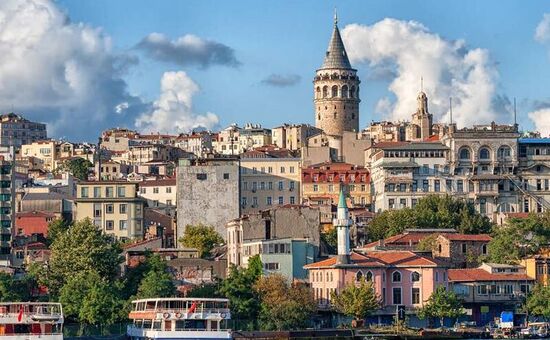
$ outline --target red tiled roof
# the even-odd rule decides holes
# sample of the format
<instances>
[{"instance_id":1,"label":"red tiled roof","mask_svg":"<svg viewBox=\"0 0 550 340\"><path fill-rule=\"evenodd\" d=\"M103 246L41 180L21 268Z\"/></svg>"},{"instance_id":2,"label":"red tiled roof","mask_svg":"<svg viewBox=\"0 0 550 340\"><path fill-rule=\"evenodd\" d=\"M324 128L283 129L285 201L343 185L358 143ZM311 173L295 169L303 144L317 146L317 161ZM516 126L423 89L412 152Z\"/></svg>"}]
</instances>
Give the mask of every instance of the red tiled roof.
<instances>
[{"instance_id":1,"label":"red tiled roof","mask_svg":"<svg viewBox=\"0 0 550 340\"><path fill-rule=\"evenodd\" d=\"M169 178L167 179L145 180L146 181L139 182L139 187L143 187L162 186L175 186L176 184L176 179L174 178Z\"/></svg>"},{"instance_id":2,"label":"red tiled roof","mask_svg":"<svg viewBox=\"0 0 550 340\"><path fill-rule=\"evenodd\" d=\"M405 245L410 245L411 243L414 245L418 244L424 238L434 234L438 234L440 233L417 232L409 232L400 234L389 237L383 240L382 245L390 246ZM380 241L376 241L365 245L361 248L371 248L379 245Z\"/></svg>"},{"instance_id":3,"label":"red tiled roof","mask_svg":"<svg viewBox=\"0 0 550 340\"><path fill-rule=\"evenodd\" d=\"M438 141L440 140L439 135L432 135L424 139L424 141L432 142L433 141Z\"/></svg>"},{"instance_id":4,"label":"red tiled roof","mask_svg":"<svg viewBox=\"0 0 550 340\"><path fill-rule=\"evenodd\" d=\"M510 213L506 213L506 216L510 218L527 218L529 215L529 213L525 212L508 212Z\"/></svg>"},{"instance_id":5,"label":"red tiled roof","mask_svg":"<svg viewBox=\"0 0 550 340\"><path fill-rule=\"evenodd\" d=\"M500 273L496 274L492 273L480 268L475 268L471 269L448 269L448 278L450 282L464 282L487 281L530 281L535 280L525 274L511 273Z\"/></svg>"},{"instance_id":6,"label":"red tiled roof","mask_svg":"<svg viewBox=\"0 0 550 340\"><path fill-rule=\"evenodd\" d=\"M479 234L475 235L471 234L456 234L452 233L454 234L441 234L441 236L451 241L471 241L488 242L492 240L491 236L487 234Z\"/></svg>"},{"instance_id":7,"label":"red tiled roof","mask_svg":"<svg viewBox=\"0 0 550 340\"><path fill-rule=\"evenodd\" d=\"M436 266L440 264L431 258L421 256L410 251L382 251L378 252L370 252L364 255L352 252L351 257L351 265L362 267L373 267L396 266ZM311 269L309 268L331 267L336 265L336 256L328 259L324 260L304 266L304 268Z\"/></svg>"}]
</instances>

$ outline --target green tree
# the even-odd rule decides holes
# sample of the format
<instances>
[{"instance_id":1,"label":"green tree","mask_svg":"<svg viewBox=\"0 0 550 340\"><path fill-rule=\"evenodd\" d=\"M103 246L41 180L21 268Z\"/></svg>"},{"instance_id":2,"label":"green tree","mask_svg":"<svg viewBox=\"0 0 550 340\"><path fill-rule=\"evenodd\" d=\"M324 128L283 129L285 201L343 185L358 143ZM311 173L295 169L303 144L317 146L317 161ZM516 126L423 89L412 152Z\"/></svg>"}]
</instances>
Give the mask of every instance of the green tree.
<instances>
[{"instance_id":1,"label":"green tree","mask_svg":"<svg viewBox=\"0 0 550 340\"><path fill-rule=\"evenodd\" d=\"M337 232L336 228L331 228L329 231L323 232L322 231L320 235L322 243L323 242L327 245L329 249L329 253L335 253L337 248Z\"/></svg>"},{"instance_id":2,"label":"green tree","mask_svg":"<svg viewBox=\"0 0 550 340\"><path fill-rule=\"evenodd\" d=\"M68 228L69 230L69 225L65 220L61 218L62 219L57 219L49 223L48 228L47 240L50 245L61 235L62 235L67 232Z\"/></svg>"},{"instance_id":3,"label":"green tree","mask_svg":"<svg viewBox=\"0 0 550 340\"><path fill-rule=\"evenodd\" d=\"M228 276L220 285L219 293L230 300L232 315L237 319L256 319L259 311L259 298L257 293L252 287L261 276L262 272L261 261L258 254L249 259L249 264L248 268L239 268L233 265L230 267Z\"/></svg>"},{"instance_id":4,"label":"green tree","mask_svg":"<svg viewBox=\"0 0 550 340\"><path fill-rule=\"evenodd\" d=\"M437 244L437 236L436 234L432 234L420 240L415 250L428 252L434 250Z\"/></svg>"},{"instance_id":5,"label":"green tree","mask_svg":"<svg viewBox=\"0 0 550 340\"><path fill-rule=\"evenodd\" d=\"M188 292L186 296L188 297L205 298L219 298L223 297L219 292L221 282L216 282L214 283L206 284L202 284L198 286L195 287Z\"/></svg>"},{"instance_id":6,"label":"green tree","mask_svg":"<svg viewBox=\"0 0 550 340\"><path fill-rule=\"evenodd\" d=\"M174 296L176 291L172 278L170 274L166 272L161 272L150 270L145 276L138 287L137 298L152 298L167 297Z\"/></svg>"},{"instance_id":7,"label":"green tree","mask_svg":"<svg viewBox=\"0 0 550 340\"><path fill-rule=\"evenodd\" d=\"M544 286L539 284L533 289L527 299L525 304L526 308L530 314L537 316L541 316L546 319L550 318L550 286Z\"/></svg>"},{"instance_id":8,"label":"green tree","mask_svg":"<svg viewBox=\"0 0 550 340\"><path fill-rule=\"evenodd\" d=\"M450 196L429 195L419 200L417 205L413 208L405 208L397 210L386 210L376 216L369 224L367 229L372 241L374 241L401 233L408 228L429 228L446 229L450 228L457 229L460 233L473 234L489 233L492 229L492 225L489 219L476 211L473 205Z\"/></svg>"},{"instance_id":9,"label":"green tree","mask_svg":"<svg viewBox=\"0 0 550 340\"><path fill-rule=\"evenodd\" d=\"M261 307L259 317L261 328L267 330L286 330L302 328L306 326L309 319L316 309L315 303L309 289L303 285L289 285L286 278L279 274L274 274L267 276L261 277L254 286L261 300Z\"/></svg>"},{"instance_id":10,"label":"green tree","mask_svg":"<svg viewBox=\"0 0 550 340\"><path fill-rule=\"evenodd\" d=\"M223 244L224 240L215 230L213 226L205 226L200 224L198 225L187 225L183 236L179 240L185 247L196 248L199 252L200 257L204 257L208 255L213 248L218 245Z\"/></svg>"},{"instance_id":11,"label":"green tree","mask_svg":"<svg viewBox=\"0 0 550 340\"><path fill-rule=\"evenodd\" d=\"M90 219L86 219L76 223L66 232L60 235L54 242L51 247L51 255L48 267L41 281L46 283L51 295L56 297L63 286L70 278L82 272L87 273L95 270L103 280L112 281L115 277L118 271L122 258L120 255L121 251L117 244L112 242L111 238L100 231L97 227L93 225Z\"/></svg>"},{"instance_id":12,"label":"green tree","mask_svg":"<svg viewBox=\"0 0 550 340\"><path fill-rule=\"evenodd\" d=\"M441 327L443 327L444 317L455 319L464 314L461 301L455 293L451 291L447 291L444 286L438 286L436 290L431 295L426 304L419 310L418 315L421 319L428 318L439 318Z\"/></svg>"},{"instance_id":13,"label":"green tree","mask_svg":"<svg viewBox=\"0 0 550 340\"><path fill-rule=\"evenodd\" d=\"M0 272L0 302L10 302L29 301L31 296L30 295L30 291L33 284L32 279L26 276L20 279L16 279L12 276L6 273Z\"/></svg>"},{"instance_id":14,"label":"green tree","mask_svg":"<svg viewBox=\"0 0 550 340\"><path fill-rule=\"evenodd\" d=\"M81 158L73 158L65 161L56 171L59 172L63 171L67 171L71 174L78 179L83 180L88 180L88 176L89 170L93 165L89 160Z\"/></svg>"},{"instance_id":15,"label":"green tree","mask_svg":"<svg viewBox=\"0 0 550 340\"><path fill-rule=\"evenodd\" d=\"M541 248L550 242L550 213L546 212L543 214L530 214L526 219L514 218L507 220L506 224L493 232L493 238L488 246L488 255L485 260L500 263L516 263L523 257L536 254Z\"/></svg>"},{"instance_id":16,"label":"green tree","mask_svg":"<svg viewBox=\"0 0 550 340\"><path fill-rule=\"evenodd\" d=\"M348 285L338 293L334 290L331 294L331 301L337 311L345 315L353 317L356 320L363 320L374 311L380 307L380 299L376 293L372 282L367 282L363 277L358 286L354 283Z\"/></svg>"}]
</instances>

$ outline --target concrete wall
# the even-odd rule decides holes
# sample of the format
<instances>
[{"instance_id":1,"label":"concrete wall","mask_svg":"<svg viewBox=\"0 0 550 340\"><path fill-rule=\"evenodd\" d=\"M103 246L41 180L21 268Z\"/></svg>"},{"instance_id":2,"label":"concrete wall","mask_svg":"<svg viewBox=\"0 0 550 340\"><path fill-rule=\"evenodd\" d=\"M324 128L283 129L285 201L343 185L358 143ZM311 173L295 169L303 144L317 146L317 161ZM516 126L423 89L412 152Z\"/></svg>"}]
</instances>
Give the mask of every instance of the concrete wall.
<instances>
[{"instance_id":1,"label":"concrete wall","mask_svg":"<svg viewBox=\"0 0 550 340\"><path fill-rule=\"evenodd\" d=\"M213 226L222 237L226 237L225 223L240 216L239 191L239 161L235 159L213 159L211 160L182 160L177 170L177 214L178 218L176 238L179 239L183 234L187 225L203 224Z\"/></svg>"}]
</instances>

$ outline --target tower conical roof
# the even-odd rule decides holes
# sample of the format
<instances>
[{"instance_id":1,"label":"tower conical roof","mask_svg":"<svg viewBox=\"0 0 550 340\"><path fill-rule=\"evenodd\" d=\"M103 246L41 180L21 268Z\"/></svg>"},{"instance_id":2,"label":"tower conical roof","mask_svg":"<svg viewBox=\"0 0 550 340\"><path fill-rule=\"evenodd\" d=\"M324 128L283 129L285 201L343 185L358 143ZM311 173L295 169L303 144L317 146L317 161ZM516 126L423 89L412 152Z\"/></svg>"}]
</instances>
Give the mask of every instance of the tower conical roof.
<instances>
[{"instance_id":1,"label":"tower conical roof","mask_svg":"<svg viewBox=\"0 0 550 340\"><path fill-rule=\"evenodd\" d=\"M350 69L352 68L345 49L338 27L337 23L337 19L335 17L334 27L324 61L320 69L329 69L333 68Z\"/></svg>"},{"instance_id":2,"label":"tower conical roof","mask_svg":"<svg viewBox=\"0 0 550 340\"><path fill-rule=\"evenodd\" d=\"M345 197L343 189L343 188L341 185L339 195L338 208L347 208L347 203L346 205Z\"/></svg>"}]
</instances>

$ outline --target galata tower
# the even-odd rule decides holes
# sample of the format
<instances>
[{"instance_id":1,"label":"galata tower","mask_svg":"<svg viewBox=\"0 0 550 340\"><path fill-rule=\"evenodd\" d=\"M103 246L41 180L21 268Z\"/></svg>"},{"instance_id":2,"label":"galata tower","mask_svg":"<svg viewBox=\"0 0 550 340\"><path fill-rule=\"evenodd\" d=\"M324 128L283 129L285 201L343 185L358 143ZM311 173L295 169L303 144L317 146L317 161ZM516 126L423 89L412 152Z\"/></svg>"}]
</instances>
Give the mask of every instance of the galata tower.
<instances>
[{"instance_id":1,"label":"galata tower","mask_svg":"<svg viewBox=\"0 0 550 340\"><path fill-rule=\"evenodd\" d=\"M334 136L342 136L344 131L359 131L359 87L360 81L356 74L357 70L352 68L338 28L338 21L335 13L334 22L334 27L328 48L322 66L316 71L316 75L314 79L314 103L316 127L322 129L326 134Z\"/></svg>"}]
</instances>

